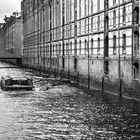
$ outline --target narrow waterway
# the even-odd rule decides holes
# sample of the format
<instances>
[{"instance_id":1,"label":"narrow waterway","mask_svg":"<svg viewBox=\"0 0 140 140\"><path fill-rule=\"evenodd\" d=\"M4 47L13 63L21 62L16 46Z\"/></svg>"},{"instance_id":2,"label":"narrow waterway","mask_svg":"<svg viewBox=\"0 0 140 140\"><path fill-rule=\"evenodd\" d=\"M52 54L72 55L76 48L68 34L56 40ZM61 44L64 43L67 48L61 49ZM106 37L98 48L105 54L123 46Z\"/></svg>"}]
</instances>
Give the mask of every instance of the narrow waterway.
<instances>
[{"instance_id":1,"label":"narrow waterway","mask_svg":"<svg viewBox=\"0 0 140 140\"><path fill-rule=\"evenodd\" d=\"M62 83L57 79L50 78L48 79L34 72L28 71L23 69L15 68L0 68L0 77L8 74L17 76L22 75L31 76L33 79L35 87L35 91L2 91L0 88L0 140L140 140L140 103L135 101L127 100L123 100L119 101L116 97L111 99L105 95L101 95L99 92L93 93L93 96L89 95L85 92L75 87ZM4 63L0 63L0 67L9 67L10 65Z\"/></svg>"}]
</instances>

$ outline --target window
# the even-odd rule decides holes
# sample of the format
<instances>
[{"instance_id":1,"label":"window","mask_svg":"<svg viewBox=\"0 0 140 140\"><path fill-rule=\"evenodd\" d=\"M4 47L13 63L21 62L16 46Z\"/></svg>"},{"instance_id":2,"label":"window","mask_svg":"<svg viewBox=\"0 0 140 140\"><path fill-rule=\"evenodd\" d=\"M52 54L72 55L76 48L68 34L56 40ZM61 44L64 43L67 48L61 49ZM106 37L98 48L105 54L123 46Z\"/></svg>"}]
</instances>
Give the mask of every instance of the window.
<instances>
[{"instance_id":1,"label":"window","mask_svg":"<svg viewBox=\"0 0 140 140\"><path fill-rule=\"evenodd\" d=\"M109 19L107 15L105 18L105 29L107 32L108 28L108 19Z\"/></svg>"},{"instance_id":2,"label":"window","mask_svg":"<svg viewBox=\"0 0 140 140\"><path fill-rule=\"evenodd\" d=\"M93 0L91 0L91 15L93 12Z\"/></svg>"},{"instance_id":3,"label":"window","mask_svg":"<svg viewBox=\"0 0 140 140\"><path fill-rule=\"evenodd\" d=\"M114 9L113 14L113 26L116 27L116 11Z\"/></svg>"},{"instance_id":4,"label":"window","mask_svg":"<svg viewBox=\"0 0 140 140\"><path fill-rule=\"evenodd\" d=\"M68 55L69 48L69 44L67 42L66 44L66 54Z\"/></svg>"},{"instance_id":5,"label":"window","mask_svg":"<svg viewBox=\"0 0 140 140\"><path fill-rule=\"evenodd\" d=\"M81 18L81 0L79 0L79 18Z\"/></svg>"},{"instance_id":6,"label":"window","mask_svg":"<svg viewBox=\"0 0 140 140\"><path fill-rule=\"evenodd\" d=\"M122 53L125 54L126 52L126 36L127 35L123 34L123 40Z\"/></svg>"},{"instance_id":7,"label":"window","mask_svg":"<svg viewBox=\"0 0 140 140\"><path fill-rule=\"evenodd\" d=\"M137 31L135 32L134 33L134 55L137 56L135 55L139 54L139 32Z\"/></svg>"},{"instance_id":8,"label":"window","mask_svg":"<svg viewBox=\"0 0 140 140\"><path fill-rule=\"evenodd\" d=\"M53 56L54 54L54 44L53 46Z\"/></svg>"},{"instance_id":9,"label":"window","mask_svg":"<svg viewBox=\"0 0 140 140\"><path fill-rule=\"evenodd\" d=\"M70 54L72 54L72 42L70 42Z\"/></svg>"},{"instance_id":10,"label":"window","mask_svg":"<svg viewBox=\"0 0 140 140\"><path fill-rule=\"evenodd\" d=\"M100 30L100 16L98 16L98 24L97 22L98 26L98 30Z\"/></svg>"},{"instance_id":11,"label":"window","mask_svg":"<svg viewBox=\"0 0 140 140\"><path fill-rule=\"evenodd\" d=\"M79 36L81 33L81 20L79 23Z\"/></svg>"},{"instance_id":12,"label":"window","mask_svg":"<svg viewBox=\"0 0 140 140\"><path fill-rule=\"evenodd\" d=\"M123 24L125 24L126 20L126 9L127 8L123 7Z\"/></svg>"},{"instance_id":13,"label":"window","mask_svg":"<svg viewBox=\"0 0 140 140\"><path fill-rule=\"evenodd\" d=\"M134 19L133 18L134 24L138 24L139 22L139 9L140 8L136 7L133 12L133 16L134 15L133 17Z\"/></svg>"},{"instance_id":14,"label":"window","mask_svg":"<svg viewBox=\"0 0 140 140\"><path fill-rule=\"evenodd\" d=\"M85 39L85 55L87 51L87 41Z\"/></svg>"},{"instance_id":15,"label":"window","mask_svg":"<svg viewBox=\"0 0 140 140\"><path fill-rule=\"evenodd\" d=\"M114 34L113 39L113 53L115 56L116 52L116 36Z\"/></svg>"},{"instance_id":16,"label":"window","mask_svg":"<svg viewBox=\"0 0 140 140\"><path fill-rule=\"evenodd\" d=\"M93 16L91 19L91 32L93 32Z\"/></svg>"},{"instance_id":17,"label":"window","mask_svg":"<svg viewBox=\"0 0 140 140\"><path fill-rule=\"evenodd\" d=\"M100 38L98 38L98 43L97 50L97 54L100 54Z\"/></svg>"},{"instance_id":18,"label":"window","mask_svg":"<svg viewBox=\"0 0 140 140\"><path fill-rule=\"evenodd\" d=\"M97 9L98 7L98 11L100 11L100 0L97 1L97 7L98 5Z\"/></svg>"},{"instance_id":19,"label":"window","mask_svg":"<svg viewBox=\"0 0 140 140\"><path fill-rule=\"evenodd\" d=\"M87 15L86 11L87 13L87 0L85 0L85 10L84 8L85 12L85 17Z\"/></svg>"},{"instance_id":20,"label":"window","mask_svg":"<svg viewBox=\"0 0 140 140\"><path fill-rule=\"evenodd\" d=\"M81 55L81 39L79 42L79 52Z\"/></svg>"},{"instance_id":21,"label":"window","mask_svg":"<svg viewBox=\"0 0 140 140\"><path fill-rule=\"evenodd\" d=\"M57 44L56 45L56 55L58 55L58 51Z\"/></svg>"},{"instance_id":22,"label":"window","mask_svg":"<svg viewBox=\"0 0 140 140\"><path fill-rule=\"evenodd\" d=\"M139 63L137 62L136 61L133 65L133 67L134 79L138 79L139 77Z\"/></svg>"},{"instance_id":23,"label":"window","mask_svg":"<svg viewBox=\"0 0 140 140\"><path fill-rule=\"evenodd\" d=\"M61 44L59 44L59 55L61 55Z\"/></svg>"},{"instance_id":24,"label":"window","mask_svg":"<svg viewBox=\"0 0 140 140\"><path fill-rule=\"evenodd\" d=\"M75 55L77 55L77 40L75 40Z\"/></svg>"},{"instance_id":25,"label":"window","mask_svg":"<svg viewBox=\"0 0 140 140\"><path fill-rule=\"evenodd\" d=\"M86 18L85 20L85 34L86 32Z\"/></svg>"},{"instance_id":26,"label":"window","mask_svg":"<svg viewBox=\"0 0 140 140\"><path fill-rule=\"evenodd\" d=\"M117 4L116 3L116 0L113 0L113 5Z\"/></svg>"},{"instance_id":27,"label":"window","mask_svg":"<svg viewBox=\"0 0 140 140\"><path fill-rule=\"evenodd\" d=\"M93 39L91 39L91 54L93 54Z\"/></svg>"}]
</instances>

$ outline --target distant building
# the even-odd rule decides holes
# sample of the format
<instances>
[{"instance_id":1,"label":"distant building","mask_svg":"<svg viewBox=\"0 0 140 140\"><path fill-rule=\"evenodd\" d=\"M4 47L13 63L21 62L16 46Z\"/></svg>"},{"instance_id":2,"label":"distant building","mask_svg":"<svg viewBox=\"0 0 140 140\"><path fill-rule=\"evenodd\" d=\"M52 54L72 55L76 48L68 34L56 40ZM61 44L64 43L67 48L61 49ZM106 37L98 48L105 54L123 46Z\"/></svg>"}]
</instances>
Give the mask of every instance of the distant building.
<instances>
[{"instance_id":1,"label":"distant building","mask_svg":"<svg viewBox=\"0 0 140 140\"><path fill-rule=\"evenodd\" d=\"M2 53L8 55L6 54L12 55L19 56L23 55L20 53L22 52L21 49L21 17L18 13L14 12L10 17L6 17L6 15L4 19L5 22L1 24L0 29L0 51L1 55Z\"/></svg>"},{"instance_id":2,"label":"distant building","mask_svg":"<svg viewBox=\"0 0 140 140\"><path fill-rule=\"evenodd\" d=\"M50 71L54 73L61 74L68 78L77 79L79 83L86 85L89 87L97 88L101 86L102 79L105 75L105 81L107 89L105 90L114 91L119 91L121 78L123 81L123 86L126 87L122 89L125 95L125 90L130 88L139 90L138 86L140 82L139 53L139 8L140 3L139 0L69 0L22 0L22 13L23 35L23 52L24 64L33 67L39 68L46 71Z\"/></svg>"}]
</instances>

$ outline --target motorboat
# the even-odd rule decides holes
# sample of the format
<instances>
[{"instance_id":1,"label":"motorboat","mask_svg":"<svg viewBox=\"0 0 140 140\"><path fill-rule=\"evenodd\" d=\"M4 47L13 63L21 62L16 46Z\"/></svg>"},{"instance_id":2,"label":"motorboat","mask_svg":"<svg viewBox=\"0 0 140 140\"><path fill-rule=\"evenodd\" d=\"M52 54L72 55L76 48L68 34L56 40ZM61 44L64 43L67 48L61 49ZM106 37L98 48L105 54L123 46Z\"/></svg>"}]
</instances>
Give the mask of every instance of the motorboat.
<instances>
[{"instance_id":1,"label":"motorboat","mask_svg":"<svg viewBox=\"0 0 140 140\"><path fill-rule=\"evenodd\" d=\"M2 76L1 79L1 89L4 90L34 90L33 82L32 78L26 77L21 77L11 76L7 75L9 76Z\"/></svg>"}]
</instances>

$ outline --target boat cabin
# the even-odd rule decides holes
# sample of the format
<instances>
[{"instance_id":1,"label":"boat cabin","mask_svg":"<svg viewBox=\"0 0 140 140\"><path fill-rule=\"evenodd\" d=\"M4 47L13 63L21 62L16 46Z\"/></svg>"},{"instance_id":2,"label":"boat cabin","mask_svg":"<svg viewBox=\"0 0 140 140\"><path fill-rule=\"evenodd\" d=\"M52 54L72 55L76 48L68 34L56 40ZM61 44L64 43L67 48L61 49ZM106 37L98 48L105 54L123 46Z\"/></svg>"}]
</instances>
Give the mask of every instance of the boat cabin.
<instances>
[{"instance_id":1,"label":"boat cabin","mask_svg":"<svg viewBox=\"0 0 140 140\"><path fill-rule=\"evenodd\" d=\"M4 78L4 75L1 79L1 86L2 90L13 90L20 89L33 90L34 88L32 79L28 77L17 77L5 76Z\"/></svg>"}]
</instances>

